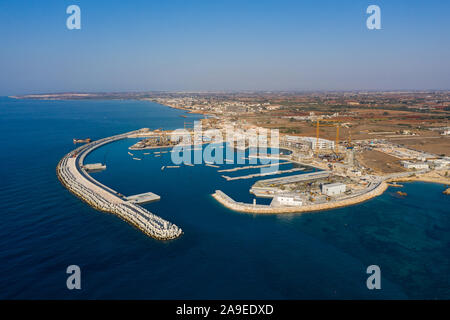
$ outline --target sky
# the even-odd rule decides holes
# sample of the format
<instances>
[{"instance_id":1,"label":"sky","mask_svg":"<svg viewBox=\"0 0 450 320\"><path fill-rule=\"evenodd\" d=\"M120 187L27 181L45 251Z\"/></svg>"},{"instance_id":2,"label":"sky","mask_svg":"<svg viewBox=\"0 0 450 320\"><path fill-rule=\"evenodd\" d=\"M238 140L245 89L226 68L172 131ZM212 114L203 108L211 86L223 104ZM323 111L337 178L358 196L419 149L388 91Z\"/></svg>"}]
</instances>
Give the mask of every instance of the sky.
<instances>
[{"instance_id":1,"label":"sky","mask_svg":"<svg viewBox=\"0 0 450 320\"><path fill-rule=\"evenodd\" d=\"M61 92L150 91L154 90L181 91L282 90L407 90L450 89L450 1L434 0L425 1L409 0L371 1L349 0L271 0L194 0L132 1L0 0L0 95ZM81 8L81 30L69 30L66 26L66 8L74 3ZM366 27L367 7L374 4L381 8L381 30L370 30Z\"/></svg>"}]
</instances>

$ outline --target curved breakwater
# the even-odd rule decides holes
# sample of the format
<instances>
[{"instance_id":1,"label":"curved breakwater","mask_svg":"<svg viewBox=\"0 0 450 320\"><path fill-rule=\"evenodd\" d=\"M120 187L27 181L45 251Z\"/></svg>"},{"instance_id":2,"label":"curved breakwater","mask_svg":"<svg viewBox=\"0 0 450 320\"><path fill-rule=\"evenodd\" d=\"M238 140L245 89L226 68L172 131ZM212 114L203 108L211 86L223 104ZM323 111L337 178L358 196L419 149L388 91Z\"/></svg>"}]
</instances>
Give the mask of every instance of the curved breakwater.
<instances>
[{"instance_id":1,"label":"curved breakwater","mask_svg":"<svg viewBox=\"0 0 450 320\"><path fill-rule=\"evenodd\" d=\"M245 213L272 214L293 213L297 213L319 211L343 207L363 202L380 195L388 188L387 184L383 181L355 196L335 201L324 203L299 206L292 206L274 207L270 205L252 204L240 202L236 201L220 190L216 190L212 196L219 202L226 207L232 210Z\"/></svg>"},{"instance_id":2,"label":"curved breakwater","mask_svg":"<svg viewBox=\"0 0 450 320\"><path fill-rule=\"evenodd\" d=\"M149 236L161 240L168 240L178 238L182 233L181 228L153 214L144 208L140 206L130 202L122 195L92 178L82 167L84 159L90 152L103 145L119 140L124 139L136 131L118 135L98 140L82 146L72 151L63 157L59 162L56 169L57 175L62 184L70 191L97 210L115 214L124 220L133 225Z\"/></svg>"}]
</instances>

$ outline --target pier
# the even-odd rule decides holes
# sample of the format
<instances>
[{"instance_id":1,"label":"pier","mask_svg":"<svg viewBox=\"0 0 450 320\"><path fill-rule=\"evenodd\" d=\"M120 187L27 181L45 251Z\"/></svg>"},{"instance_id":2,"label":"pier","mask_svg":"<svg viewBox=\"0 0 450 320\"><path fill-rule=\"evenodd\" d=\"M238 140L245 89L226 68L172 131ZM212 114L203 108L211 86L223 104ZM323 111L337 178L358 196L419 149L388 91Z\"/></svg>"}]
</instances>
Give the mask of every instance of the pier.
<instances>
[{"instance_id":1,"label":"pier","mask_svg":"<svg viewBox=\"0 0 450 320\"><path fill-rule=\"evenodd\" d=\"M269 179L259 180L258 183L262 185L277 184L281 184L294 183L302 181L306 181L315 179L326 178L331 175L331 171L320 171L318 172L314 172L303 174L288 176Z\"/></svg>"},{"instance_id":2,"label":"pier","mask_svg":"<svg viewBox=\"0 0 450 320\"><path fill-rule=\"evenodd\" d=\"M58 164L56 170L58 178L67 189L97 210L112 213L134 226L149 236L161 240L168 240L177 238L182 235L182 230L175 225L155 215L144 208L136 204L134 200L125 197L116 191L102 184L91 177L85 169L83 163L86 156L94 150L106 144L126 138L130 135L137 133L137 131L132 132L101 139L82 146L74 150L63 157Z\"/></svg>"},{"instance_id":3,"label":"pier","mask_svg":"<svg viewBox=\"0 0 450 320\"><path fill-rule=\"evenodd\" d=\"M152 202L159 201L160 200L160 196L155 194L151 192L146 192L148 193L144 193L131 196L128 196L126 199L130 202L137 204L144 204Z\"/></svg>"},{"instance_id":4,"label":"pier","mask_svg":"<svg viewBox=\"0 0 450 320\"><path fill-rule=\"evenodd\" d=\"M298 171L302 171L306 169L302 168L292 168L294 169L283 170L279 170L271 172L261 173L246 175L245 176L231 177L223 175L221 176L224 178L228 181L238 180L243 179L251 179L257 177L267 176L272 175L277 175L281 174L290 173Z\"/></svg>"}]
</instances>

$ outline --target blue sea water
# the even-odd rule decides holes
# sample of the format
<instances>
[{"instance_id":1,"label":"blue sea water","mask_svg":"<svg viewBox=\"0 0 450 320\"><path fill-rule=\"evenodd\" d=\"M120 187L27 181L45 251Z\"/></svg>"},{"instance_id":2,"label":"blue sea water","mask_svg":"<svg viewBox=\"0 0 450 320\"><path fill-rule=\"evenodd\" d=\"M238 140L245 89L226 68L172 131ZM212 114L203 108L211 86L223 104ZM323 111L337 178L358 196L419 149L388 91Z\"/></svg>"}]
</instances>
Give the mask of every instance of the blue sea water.
<instances>
[{"instance_id":1,"label":"blue sea water","mask_svg":"<svg viewBox=\"0 0 450 320\"><path fill-rule=\"evenodd\" d=\"M62 156L74 148L71 139L88 137L96 139L144 127L174 129L183 127L183 111L171 109L151 102L130 101L38 101L0 98L0 233L0 299L107 299L192 299L196 298L303 299L359 299L450 298L450 197L441 194L445 186L427 183L407 183L402 190L409 194L404 199L396 196L397 189L390 189L382 195L359 205L316 213L279 215L255 215L233 212L221 206L210 195L217 189L223 190L237 200L250 202L253 198L247 190L256 179L225 181L215 167L199 166L160 170L161 166L169 164L170 152L158 157L142 154L148 151L133 151L143 161L135 161L128 154L128 149L136 140L124 140L99 148L87 157L86 162L106 161L108 170L92 175L99 181L126 195L151 191L161 196L161 201L144 206L148 209L181 227L185 233L180 239L164 242L151 239L115 216L94 210L67 191L56 178L55 167ZM67 290L66 285L66 267L73 264L80 265L82 272L82 290ZM382 276L382 290L368 290L366 286L366 267L373 264L380 265ZM231 176L255 173L244 170ZM199 116L188 115L190 122Z\"/></svg>"}]
</instances>

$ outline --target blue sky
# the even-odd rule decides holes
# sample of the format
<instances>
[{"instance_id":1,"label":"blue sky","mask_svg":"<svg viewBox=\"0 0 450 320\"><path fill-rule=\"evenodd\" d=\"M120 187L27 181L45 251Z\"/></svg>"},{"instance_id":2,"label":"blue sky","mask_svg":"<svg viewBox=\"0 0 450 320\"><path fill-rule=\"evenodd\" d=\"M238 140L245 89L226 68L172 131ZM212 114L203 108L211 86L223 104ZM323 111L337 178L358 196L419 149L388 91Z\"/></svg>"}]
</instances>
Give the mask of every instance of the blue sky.
<instances>
[{"instance_id":1,"label":"blue sky","mask_svg":"<svg viewBox=\"0 0 450 320\"><path fill-rule=\"evenodd\" d=\"M389 1L329 0L289 1L242 0L128 1L64 1L0 0L0 95L48 92L81 91L200 90L351 90L450 89L450 1L428 1L401 0ZM371 31L366 28L366 9L371 3L381 7L382 30ZM66 26L66 7L75 3L81 7L82 30L68 30Z\"/></svg>"}]
</instances>

